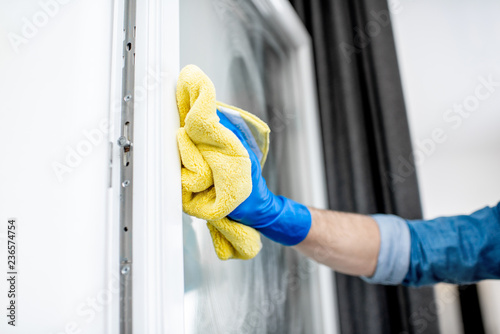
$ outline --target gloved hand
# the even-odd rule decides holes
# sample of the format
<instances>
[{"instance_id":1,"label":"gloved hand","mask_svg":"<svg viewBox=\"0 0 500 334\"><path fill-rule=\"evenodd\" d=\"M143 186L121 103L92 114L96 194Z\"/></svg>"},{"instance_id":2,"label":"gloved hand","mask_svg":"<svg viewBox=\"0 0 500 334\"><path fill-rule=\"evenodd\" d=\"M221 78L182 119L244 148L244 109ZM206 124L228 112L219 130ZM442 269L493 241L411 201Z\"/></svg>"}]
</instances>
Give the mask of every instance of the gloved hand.
<instances>
[{"instance_id":1,"label":"gloved hand","mask_svg":"<svg viewBox=\"0 0 500 334\"><path fill-rule=\"evenodd\" d=\"M274 195L268 188L265 180L262 176L260 163L256 155L249 146L242 133L223 113L217 111L221 124L233 132L248 151L251 161L252 185L252 191L248 198L227 216L233 220L254 228L270 239L287 246L296 245L306 238L311 226L311 216L310 212L306 206L284 197Z\"/></svg>"}]
</instances>

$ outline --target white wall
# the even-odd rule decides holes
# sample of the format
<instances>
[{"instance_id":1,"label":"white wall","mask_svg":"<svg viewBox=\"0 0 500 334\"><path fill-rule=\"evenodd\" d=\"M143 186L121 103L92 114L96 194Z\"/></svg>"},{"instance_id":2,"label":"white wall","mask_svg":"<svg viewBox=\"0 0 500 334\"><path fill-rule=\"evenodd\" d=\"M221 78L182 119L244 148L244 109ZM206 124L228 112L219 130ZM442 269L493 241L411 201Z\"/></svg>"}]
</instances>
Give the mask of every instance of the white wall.
<instances>
[{"instance_id":1,"label":"white wall","mask_svg":"<svg viewBox=\"0 0 500 334\"><path fill-rule=\"evenodd\" d=\"M67 333L71 332L92 333L107 333L110 299L117 298L110 286L116 286L117 278L110 271L107 257L109 172L108 127L110 96L110 68L113 13L112 3L98 0L52 2L50 8L35 0L21 2L2 0L0 15L0 94L2 102L0 109L0 138L2 150L0 170L0 283L1 333ZM6 273L7 266L6 221L10 216L18 218L18 303L16 327L8 326L6 320L7 294Z\"/></svg>"},{"instance_id":2,"label":"white wall","mask_svg":"<svg viewBox=\"0 0 500 334\"><path fill-rule=\"evenodd\" d=\"M418 0L393 0L394 8L392 15L398 54L414 149L419 157L418 176L425 218L432 218L438 216L470 213L487 205L495 205L500 199L500 130L500 64L499 60L500 50L500 2L492 0L478 2L470 0ZM498 318L500 317L500 282L480 283L480 296L488 333L500 333ZM441 325L445 333L458 333L462 331L457 319L460 315L456 298L449 299L443 312ZM460 114L452 111L455 104L466 104L473 111ZM491 80L496 83L489 91L484 87L483 80ZM433 140L433 131L440 131L439 141ZM438 298L442 292L448 287L438 286Z\"/></svg>"}]
</instances>

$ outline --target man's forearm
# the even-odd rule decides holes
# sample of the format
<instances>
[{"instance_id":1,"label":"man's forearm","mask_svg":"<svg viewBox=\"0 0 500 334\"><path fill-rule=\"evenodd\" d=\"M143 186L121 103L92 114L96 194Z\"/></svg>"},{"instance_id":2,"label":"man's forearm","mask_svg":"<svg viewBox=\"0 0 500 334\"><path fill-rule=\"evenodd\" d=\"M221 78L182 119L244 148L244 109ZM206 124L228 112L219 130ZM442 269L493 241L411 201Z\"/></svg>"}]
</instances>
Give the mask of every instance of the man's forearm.
<instances>
[{"instance_id":1,"label":"man's forearm","mask_svg":"<svg viewBox=\"0 0 500 334\"><path fill-rule=\"evenodd\" d=\"M363 276L371 276L375 272L380 245L380 234L378 226L374 219L369 216L364 215L309 208L312 216L312 223L311 228L306 238L300 243L294 247L307 256L340 272L352 275Z\"/></svg>"}]
</instances>

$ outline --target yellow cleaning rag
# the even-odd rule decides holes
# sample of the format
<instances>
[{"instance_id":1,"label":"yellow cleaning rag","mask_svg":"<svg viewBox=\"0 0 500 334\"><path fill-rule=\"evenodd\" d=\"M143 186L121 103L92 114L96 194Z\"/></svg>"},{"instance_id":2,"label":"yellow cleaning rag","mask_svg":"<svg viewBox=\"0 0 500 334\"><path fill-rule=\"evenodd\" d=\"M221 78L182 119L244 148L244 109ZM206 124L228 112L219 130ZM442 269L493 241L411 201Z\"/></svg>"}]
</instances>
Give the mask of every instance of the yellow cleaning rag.
<instances>
[{"instance_id":1,"label":"yellow cleaning rag","mask_svg":"<svg viewBox=\"0 0 500 334\"><path fill-rule=\"evenodd\" d=\"M270 128L266 124L255 116L245 111L216 101L214 84L197 66L188 65L181 72L178 79L176 95L181 127L178 132L177 137L182 165L181 171L183 208L186 213L205 220L210 231L217 256L222 260L233 259L250 259L256 256L262 247L259 233L252 228L235 222L225 217L250 195L252 189L251 170L251 163L248 153L234 133L219 123L218 110L226 115L233 122L240 122L240 128L245 128L250 147L260 159L262 166L268 154Z\"/></svg>"}]
</instances>

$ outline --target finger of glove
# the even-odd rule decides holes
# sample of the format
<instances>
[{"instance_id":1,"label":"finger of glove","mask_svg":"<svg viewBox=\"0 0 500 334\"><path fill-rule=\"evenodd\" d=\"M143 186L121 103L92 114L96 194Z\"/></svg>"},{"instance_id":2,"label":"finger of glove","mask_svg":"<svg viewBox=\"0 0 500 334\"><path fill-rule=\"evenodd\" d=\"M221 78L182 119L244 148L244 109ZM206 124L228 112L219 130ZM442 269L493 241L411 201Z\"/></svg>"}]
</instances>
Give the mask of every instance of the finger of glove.
<instances>
[{"instance_id":1,"label":"finger of glove","mask_svg":"<svg viewBox=\"0 0 500 334\"><path fill-rule=\"evenodd\" d=\"M247 151L250 157L252 164L252 170L253 170L255 163L259 167L258 169L260 170L260 164L259 160L253 151L250 147L240 130L222 113L218 110L217 111L217 115L219 116L219 120L220 124L221 124L234 133L245 148Z\"/></svg>"},{"instance_id":2,"label":"finger of glove","mask_svg":"<svg viewBox=\"0 0 500 334\"><path fill-rule=\"evenodd\" d=\"M182 164L181 175L182 185L184 190L190 192L200 192L207 189L213 185L213 178L212 171L210 167L195 144L191 140L184 128L180 128L177 134L177 141Z\"/></svg>"}]
</instances>

